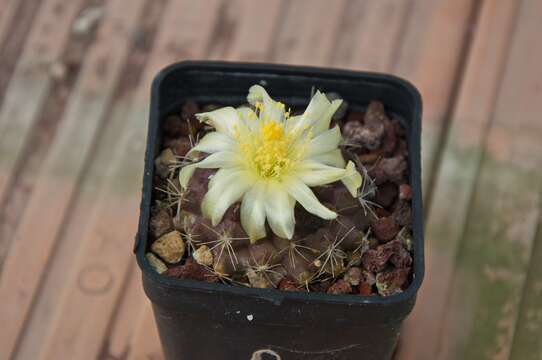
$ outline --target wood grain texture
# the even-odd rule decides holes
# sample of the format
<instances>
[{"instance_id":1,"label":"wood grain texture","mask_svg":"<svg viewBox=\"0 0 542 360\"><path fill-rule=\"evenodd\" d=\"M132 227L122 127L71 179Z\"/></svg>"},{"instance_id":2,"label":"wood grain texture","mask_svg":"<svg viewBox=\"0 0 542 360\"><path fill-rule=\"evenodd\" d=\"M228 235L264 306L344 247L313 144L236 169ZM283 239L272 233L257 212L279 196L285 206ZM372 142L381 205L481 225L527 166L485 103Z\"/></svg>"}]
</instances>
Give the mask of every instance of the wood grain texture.
<instances>
[{"instance_id":1,"label":"wood grain texture","mask_svg":"<svg viewBox=\"0 0 542 360\"><path fill-rule=\"evenodd\" d=\"M0 46L2 45L8 35L9 35L10 27L14 21L15 16L18 8L19 2L18 0L1 0L0 3Z\"/></svg>"},{"instance_id":2,"label":"wood grain texture","mask_svg":"<svg viewBox=\"0 0 542 360\"><path fill-rule=\"evenodd\" d=\"M237 25L231 42L220 57L220 58L232 61L239 61L260 62L268 60L271 52L274 41L277 37L281 27L281 12L286 5L286 1L282 0L273 0L262 2L258 2L250 0L237 1Z\"/></svg>"},{"instance_id":3,"label":"wood grain texture","mask_svg":"<svg viewBox=\"0 0 542 360\"><path fill-rule=\"evenodd\" d=\"M69 102L54 142L40 172L36 175L39 179L32 198L14 235L13 245L4 265L0 280L0 296L6 306L0 310L0 321L9 324L8 330L2 332L0 340L0 348L8 354L14 350L15 342L23 327L34 297L40 286L40 279L48 263L79 178L85 166L85 160L88 156L124 63L130 41L129 34L136 22L144 0L129 1L131 6L126 10L127 0L110 0L106 6L104 19L98 31L95 43L91 48L85 61L76 87Z\"/></svg>"},{"instance_id":4,"label":"wood grain texture","mask_svg":"<svg viewBox=\"0 0 542 360\"><path fill-rule=\"evenodd\" d=\"M451 127L448 133L448 140L444 148L437 181L434 188L433 205L426 221L426 274L422 288L419 293L415 309L404 325L400 359L435 359L442 336L441 327L447 308L447 300L455 266L456 256L461 243L472 195L475 187L487 132L491 122L502 75L506 62L511 37L516 19L517 2L513 0L494 2L485 2L481 12L478 27L465 70L465 80L461 88L458 102L453 112Z\"/></svg>"},{"instance_id":5,"label":"wood grain texture","mask_svg":"<svg viewBox=\"0 0 542 360\"><path fill-rule=\"evenodd\" d=\"M524 287L522 299L519 308L519 312L515 331L509 358L512 360L542 360L542 343L540 340L542 337L542 262L539 260L542 259L542 217L539 217L537 234L531 255L530 265ZM542 213L539 209L539 214Z\"/></svg>"},{"instance_id":6,"label":"wood grain texture","mask_svg":"<svg viewBox=\"0 0 542 360\"><path fill-rule=\"evenodd\" d=\"M46 0L42 5L37 15L30 33L9 85L0 110L0 201L4 198L7 187L31 128L39 117L39 113L53 81L49 69L52 63L60 57L66 45L71 28L71 24L84 0L77 0L66 2L62 0ZM61 12L57 12L58 7L63 8Z\"/></svg>"},{"instance_id":7,"label":"wood grain texture","mask_svg":"<svg viewBox=\"0 0 542 360\"><path fill-rule=\"evenodd\" d=\"M462 70L461 65L468 36L473 30L471 20L471 16L476 4L481 4L476 0L420 0L414 2L406 25L403 31L401 45L393 64L393 72L409 80L420 90L424 105L422 141L422 177L424 188L424 196L428 195L428 186L431 179L433 162L438 150L441 135L450 114L449 112Z\"/></svg>"},{"instance_id":8,"label":"wood grain texture","mask_svg":"<svg viewBox=\"0 0 542 360\"><path fill-rule=\"evenodd\" d=\"M80 359L93 359L101 353L117 305L123 298L127 271L134 271L132 257L127 254L137 227L143 158L147 126L147 92L150 85L149 79L162 67L184 58L196 58L202 56L210 39L217 12L211 6L218 7L219 1L208 2L203 7L192 1L170 1L164 12L164 18L140 84L135 90L114 105L111 116L117 118L109 120L123 125L113 144L109 144L109 161L93 196L79 197L73 213L88 213L88 222L82 227L70 222L67 231L68 237L61 239L65 245L73 238L79 238L79 247L71 256L76 258L62 291L48 295L55 299L56 313L49 330L49 335L41 350L45 358L55 359L64 356ZM133 302L134 309L122 309L137 318L144 298L138 293L140 301ZM195 31L191 26L191 19L203 19L206 25ZM177 47L175 51L169 51L172 43L185 44L197 44L197 46ZM48 283L57 283L59 279L49 278ZM83 314L80 310L82 305L86 310ZM125 348L121 343L116 348Z\"/></svg>"},{"instance_id":9,"label":"wood grain texture","mask_svg":"<svg viewBox=\"0 0 542 360\"><path fill-rule=\"evenodd\" d=\"M289 2L275 44L273 61L281 63L322 66L329 63L333 56L336 40L339 35L340 23L348 4L346 0L338 0L331 2L324 0L301 0Z\"/></svg>"},{"instance_id":10,"label":"wood grain texture","mask_svg":"<svg viewBox=\"0 0 542 360\"><path fill-rule=\"evenodd\" d=\"M542 44L535 40L542 9L540 1L526 0L522 2L508 61L495 106L493 123L489 132L478 179L469 211L460 249L457 254L457 262L452 289L450 293L439 359L505 359L509 357L518 317L518 311L539 218L540 192L542 188L542 142L542 125L539 114L542 110L542 104L538 100L542 93L542 70L539 65L542 54Z\"/></svg>"}]
</instances>

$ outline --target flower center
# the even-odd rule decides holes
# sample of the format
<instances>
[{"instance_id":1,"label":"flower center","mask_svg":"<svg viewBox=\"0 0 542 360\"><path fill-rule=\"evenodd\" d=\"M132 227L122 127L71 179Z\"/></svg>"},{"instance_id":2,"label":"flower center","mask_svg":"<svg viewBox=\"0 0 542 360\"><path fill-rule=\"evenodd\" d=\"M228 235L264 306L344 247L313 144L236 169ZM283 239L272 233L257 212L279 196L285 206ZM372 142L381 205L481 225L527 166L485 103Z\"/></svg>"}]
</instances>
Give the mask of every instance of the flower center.
<instances>
[{"instance_id":1,"label":"flower center","mask_svg":"<svg viewBox=\"0 0 542 360\"><path fill-rule=\"evenodd\" d=\"M267 178L280 178L290 167L296 159L291 152L292 138L286 134L284 125L275 121L271 121L262 125L258 132L251 134L245 140L241 142L241 149L248 161L250 166L260 177Z\"/></svg>"}]
</instances>

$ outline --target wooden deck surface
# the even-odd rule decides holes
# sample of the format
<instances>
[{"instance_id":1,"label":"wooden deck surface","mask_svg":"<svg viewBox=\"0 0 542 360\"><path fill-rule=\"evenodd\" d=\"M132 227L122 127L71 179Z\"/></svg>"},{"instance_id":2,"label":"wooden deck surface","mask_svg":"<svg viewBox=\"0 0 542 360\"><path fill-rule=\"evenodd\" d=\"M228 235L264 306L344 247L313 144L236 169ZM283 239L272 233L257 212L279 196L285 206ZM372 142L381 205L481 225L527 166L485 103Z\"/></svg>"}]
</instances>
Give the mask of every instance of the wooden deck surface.
<instances>
[{"instance_id":1,"label":"wooden deck surface","mask_svg":"<svg viewBox=\"0 0 542 360\"><path fill-rule=\"evenodd\" d=\"M423 177L426 220L426 278L415 309L404 325L396 358L401 360L488 359L542 360L542 88L542 0L265 0L0 0L0 325L0 359L162 359L151 309L141 289L140 275L131 253L137 220L143 164L150 82L158 70L172 62L188 59L219 59L327 66L394 73L410 80L420 89L424 100L423 137Z\"/></svg>"}]
</instances>

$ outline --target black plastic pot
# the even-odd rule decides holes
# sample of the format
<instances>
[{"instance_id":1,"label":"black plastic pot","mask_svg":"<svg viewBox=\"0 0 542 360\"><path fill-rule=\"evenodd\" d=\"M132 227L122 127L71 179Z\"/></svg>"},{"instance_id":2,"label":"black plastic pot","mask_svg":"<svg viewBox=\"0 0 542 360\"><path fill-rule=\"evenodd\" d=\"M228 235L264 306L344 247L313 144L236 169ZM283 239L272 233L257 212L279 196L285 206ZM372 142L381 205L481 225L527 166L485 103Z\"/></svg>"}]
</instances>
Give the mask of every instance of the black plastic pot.
<instances>
[{"instance_id":1,"label":"black plastic pot","mask_svg":"<svg viewBox=\"0 0 542 360\"><path fill-rule=\"evenodd\" d=\"M135 246L138 263L142 271L144 288L152 303L166 359L206 360L293 359L390 359L396 344L402 322L412 309L424 273L421 181L420 172L421 99L417 90L406 81L388 75L327 69L274 65L210 62L197 61L174 64L160 72L153 83L139 229ZM388 297L344 295L331 295L319 293L285 292L272 289L256 289L169 278L155 273L144 256L149 246L148 235L154 158L158 155L161 138L160 120L166 115L178 110L185 100L192 99L202 103L240 104L244 102L249 87L256 83L264 85L272 96L292 106L307 104L312 86L324 91L337 92L354 107L363 108L370 100L377 99L383 102L388 110L399 115L404 119L408 135L410 177L413 193L413 245L414 259L412 284L402 293ZM268 349L279 355L262 355Z\"/></svg>"}]
</instances>

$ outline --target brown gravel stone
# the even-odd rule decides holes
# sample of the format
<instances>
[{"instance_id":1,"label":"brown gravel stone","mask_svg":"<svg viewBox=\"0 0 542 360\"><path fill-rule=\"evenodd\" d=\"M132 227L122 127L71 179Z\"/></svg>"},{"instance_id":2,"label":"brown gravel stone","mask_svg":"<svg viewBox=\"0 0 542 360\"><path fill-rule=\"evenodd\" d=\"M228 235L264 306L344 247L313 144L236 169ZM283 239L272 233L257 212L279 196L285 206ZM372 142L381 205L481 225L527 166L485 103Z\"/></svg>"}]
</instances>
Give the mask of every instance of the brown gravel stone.
<instances>
[{"instance_id":1,"label":"brown gravel stone","mask_svg":"<svg viewBox=\"0 0 542 360\"><path fill-rule=\"evenodd\" d=\"M278 287L280 290L289 291L300 291L296 282L290 279L286 278L284 278L279 282Z\"/></svg>"},{"instance_id":2,"label":"brown gravel stone","mask_svg":"<svg viewBox=\"0 0 542 360\"><path fill-rule=\"evenodd\" d=\"M352 288L350 284L346 281L341 279L339 279L332 285L331 285L327 291L328 294L348 294L352 292Z\"/></svg>"},{"instance_id":3,"label":"brown gravel stone","mask_svg":"<svg viewBox=\"0 0 542 360\"><path fill-rule=\"evenodd\" d=\"M181 279L190 279L209 282L214 283L218 281L217 276L213 274L203 266L197 263L191 259L188 259L184 265L182 265L170 268L164 273L167 276L173 277Z\"/></svg>"},{"instance_id":4,"label":"brown gravel stone","mask_svg":"<svg viewBox=\"0 0 542 360\"><path fill-rule=\"evenodd\" d=\"M177 162L175 155L170 148L165 148L155 160L155 166L156 174L163 178L167 178L170 172L169 167Z\"/></svg>"},{"instance_id":5,"label":"brown gravel stone","mask_svg":"<svg viewBox=\"0 0 542 360\"><path fill-rule=\"evenodd\" d=\"M385 218L380 218L375 221L372 225L372 229L374 234L376 238L382 242L386 242L392 240L397 234L400 230L399 226L393 217L383 217Z\"/></svg>"},{"instance_id":6,"label":"brown gravel stone","mask_svg":"<svg viewBox=\"0 0 542 360\"><path fill-rule=\"evenodd\" d=\"M352 268L348 269L344 276L344 280L353 286L355 286L359 285L362 278L362 272L360 268L358 267L350 267Z\"/></svg>"},{"instance_id":7,"label":"brown gravel stone","mask_svg":"<svg viewBox=\"0 0 542 360\"><path fill-rule=\"evenodd\" d=\"M361 283L360 283L358 288L359 294L360 295L365 296L369 296L373 294L372 286L370 284L363 282Z\"/></svg>"},{"instance_id":8,"label":"brown gravel stone","mask_svg":"<svg viewBox=\"0 0 542 360\"><path fill-rule=\"evenodd\" d=\"M172 140L165 144L168 147L178 156L185 156L190 150L192 146L191 145L190 140L186 137L180 137L182 138L177 138L173 140Z\"/></svg>"},{"instance_id":9,"label":"brown gravel stone","mask_svg":"<svg viewBox=\"0 0 542 360\"><path fill-rule=\"evenodd\" d=\"M388 296L402 292L402 288L407 282L411 269L409 268L402 269L396 269L390 270L377 274L377 280L376 284L379 294L383 296Z\"/></svg>"},{"instance_id":10,"label":"brown gravel stone","mask_svg":"<svg viewBox=\"0 0 542 360\"><path fill-rule=\"evenodd\" d=\"M155 238L158 238L167 232L173 230L173 221L171 216L166 209L158 208L153 208L151 215L149 226L151 235Z\"/></svg>"},{"instance_id":11,"label":"brown gravel stone","mask_svg":"<svg viewBox=\"0 0 542 360\"><path fill-rule=\"evenodd\" d=\"M384 124L380 123L371 123L362 127L358 134L359 138L359 144L369 150L374 150L378 149L381 145L383 137L385 132L385 128Z\"/></svg>"},{"instance_id":12,"label":"brown gravel stone","mask_svg":"<svg viewBox=\"0 0 542 360\"><path fill-rule=\"evenodd\" d=\"M404 183L406 176L406 172L408 167L405 159L402 155L390 158L384 158L377 162L373 168L369 171L369 175L374 178L377 185L381 185L387 181L390 181L399 184Z\"/></svg>"},{"instance_id":13,"label":"brown gravel stone","mask_svg":"<svg viewBox=\"0 0 542 360\"><path fill-rule=\"evenodd\" d=\"M412 198L412 190L410 185L408 184L401 184L399 187L399 199L402 200L411 200Z\"/></svg>"},{"instance_id":14,"label":"brown gravel stone","mask_svg":"<svg viewBox=\"0 0 542 360\"><path fill-rule=\"evenodd\" d=\"M399 201L394 210L392 216L396 223L401 226L407 226L411 225L411 206L409 202L403 201Z\"/></svg>"},{"instance_id":15,"label":"brown gravel stone","mask_svg":"<svg viewBox=\"0 0 542 360\"><path fill-rule=\"evenodd\" d=\"M342 132L343 136L348 144L360 144L362 140L363 125L359 122L355 121L348 121L343 127Z\"/></svg>"},{"instance_id":16,"label":"brown gravel stone","mask_svg":"<svg viewBox=\"0 0 542 360\"><path fill-rule=\"evenodd\" d=\"M171 264L179 262L183 256L185 252L185 245L180 232L175 230L170 232L163 235L151 244L151 250L161 258L167 262Z\"/></svg>"},{"instance_id":17,"label":"brown gravel stone","mask_svg":"<svg viewBox=\"0 0 542 360\"><path fill-rule=\"evenodd\" d=\"M375 202L384 207L388 207L393 204L393 203L397 197L398 191L397 186L391 182L387 182L378 187Z\"/></svg>"},{"instance_id":18,"label":"brown gravel stone","mask_svg":"<svg viewBox=\"0 0 542 360\"><path fill-rule=\"evenodd\" d=\"M363 124L365 114L364 112L356 111L350 111L347 116L346 119L346 123L351 122L357 122L361 124Z\"/></svg>"},{"instance_id":19,"label":"brown gravel stone","mask_svg":"<svg viewBox=\"0 0 542 360\"><path fill-rule=\"evenodd\" d=\"M182 131L183 125L183 123L181 119L178 115L170 115L164 119L162 126L162 128L165 134L174 137L180 136Z\"/></svg>"},{"instance_id":20,"label":"brown gravel stone","mask_svg":"<svg viewBox=\"0 0 542 360\"><path fill-rule=\"evenodd\" d=\"M383 104L379 101L371 101L368 107L364 117L365 124L382 123L389 120L385 112Z\"/></svg>"}]
</instances>

